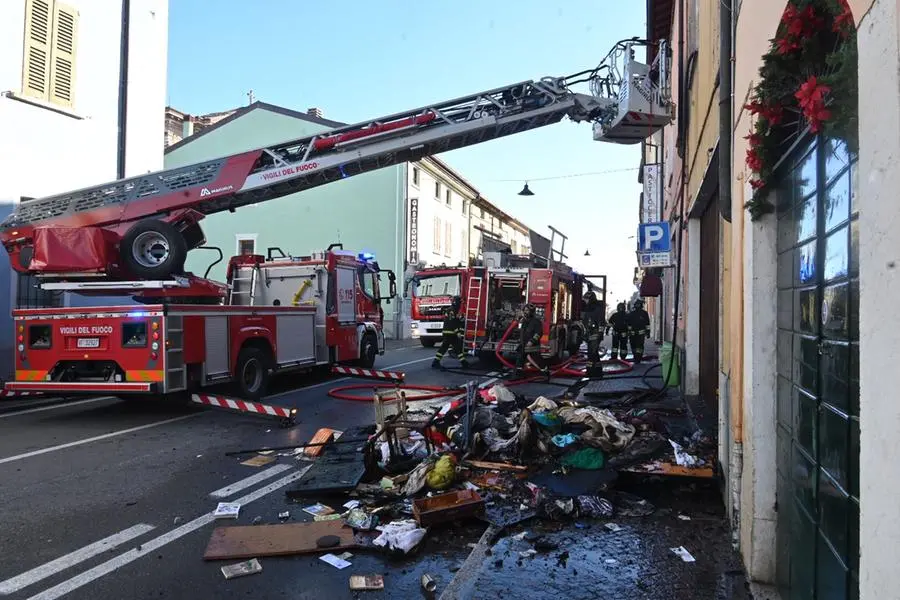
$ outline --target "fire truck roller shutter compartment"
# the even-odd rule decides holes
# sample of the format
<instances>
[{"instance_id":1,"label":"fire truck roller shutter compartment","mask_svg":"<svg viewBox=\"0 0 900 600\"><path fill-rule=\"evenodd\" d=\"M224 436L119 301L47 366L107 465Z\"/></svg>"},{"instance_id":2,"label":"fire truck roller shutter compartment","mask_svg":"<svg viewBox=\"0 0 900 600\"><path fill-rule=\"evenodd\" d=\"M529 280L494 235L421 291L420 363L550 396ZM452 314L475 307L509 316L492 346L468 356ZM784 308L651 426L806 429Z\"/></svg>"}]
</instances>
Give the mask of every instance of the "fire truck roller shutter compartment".
<instances>
[{"instance_id":1,"label":"fire truck roller shutter compartment","mask_svg":"<svg viewBox=\"0 0 900 600\"><path fill-rule=\"evenodd\" d=\"M279 366L293 366L305 364L315 364L317 359L316 354L316 335L315 308L303 314L284 314L276 316L276 322L277 362Z\"/></svg>"},{"instance_id":2,"label":"fire truck roller shutter compartment","mask_svg":"<svg viewBox=\"0 0 900 600\"><path fill-rule=\"evenodd\" d=\"M207 378L220 378L230 373L230 342L228 332L228 316L205 316L205 370Z\"/></svg>"}]
</instances>

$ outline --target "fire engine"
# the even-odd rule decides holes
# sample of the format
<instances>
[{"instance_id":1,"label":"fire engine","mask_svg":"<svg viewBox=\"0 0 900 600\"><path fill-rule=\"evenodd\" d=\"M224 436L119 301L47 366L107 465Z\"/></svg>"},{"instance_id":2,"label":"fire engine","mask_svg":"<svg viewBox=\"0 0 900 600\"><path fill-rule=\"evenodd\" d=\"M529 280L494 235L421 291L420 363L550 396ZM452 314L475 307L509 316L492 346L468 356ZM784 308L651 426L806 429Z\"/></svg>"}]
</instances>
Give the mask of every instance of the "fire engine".
<instances>
[{"instance_id":1,"label":"fire engine","mask_svg":"<svg viewBox=\"0 0 900 600\"><path fill-rule=\"evenodd\" d=\"M133 282L128 292L142 303L90 308L50 308L13 310L17 338L16 379L6 384L8 391L38 391L67 394L164 395L198 390L203 387L229 383L239 397L254 400L264 396L271 374L344 362L370 368L384 348L382 300L388 302L396 295L394 274L381 269L371 256L344 251L338 244L323 252L301 257L287 255L278 248L269 248L268 256L252 255L233 256L228 265L226 286L205 279L203 288L180 278L168 282ZM122 292L122 284L88 281L44 283L43 288L88 294ZM388 289L383 291L381 273L387 273Z\"/></svg>"},{"instance_id":2,"label":"fire engine","mask_svg":"<svg viewBox=\"0 0 900 600\"><path fill-rule=\"evenodd\" d=\"M208 215L258 203L369 171L556 123L565 118L593 124L594 140L635 145L672 121L668 45L660 41L652 65L637 62L634 49L649 42L633 39L617 43L598 67L569 76L526 81L294 140L193 165L148 174L49 197L23 201L0 226L0 239L16 271L37 276L43 289L131 297L140 303L85 309L28 309L15 311L17 344L15 381L6 384L8 389L97 393L165 393L232 380L244 396L259 396L271 371L330 362L360 361L370 365L373 344L383 351L380 317L381 290L370 275L379 271L376 264L334 248L310 257L270 256L231 259L226 285L183 272L187 252L206 243L199 222ZM385 302L394 294L393 276L390 285ZM584 83L590 93L575 92Z\"/></svg>"},{"instance_id":3,"label":"fire engine","mask_svg":"<svg viewBox=\"0 0 900 600\"><path fill-rule=\"evenodd\" d=\"M425 347L433 346L441 336L443 324L443 312L456 294L463 299L464 345L466 350L483 358L491 358L497 351L504 353L515 351L519 342L519 329L509 330L510 324L519 319L526 303L532 303L545 327L541 341L542 355L562 360L566 353L576 354L585 338L581 321L582 297L589 290L594 291L605 307L606 300L606 275L581 275L563 262L565 236L560 250L553 249L554 237L550 242L550 256L516 255L501 251L482 251L482 258L470 267L449 268L445 267L427 268L416 273L413 279L413 308L412 337L418 337ZM558 232L551 228L555 237Z\"/></svg>"}]
</instances>

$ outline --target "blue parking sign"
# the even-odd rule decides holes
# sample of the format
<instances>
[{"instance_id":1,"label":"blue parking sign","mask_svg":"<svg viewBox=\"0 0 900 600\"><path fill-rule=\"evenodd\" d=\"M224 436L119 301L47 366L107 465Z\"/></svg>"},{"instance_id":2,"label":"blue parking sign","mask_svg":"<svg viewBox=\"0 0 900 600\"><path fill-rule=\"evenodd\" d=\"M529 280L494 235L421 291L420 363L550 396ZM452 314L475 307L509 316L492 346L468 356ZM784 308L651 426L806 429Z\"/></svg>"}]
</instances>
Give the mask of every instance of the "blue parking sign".
<instances>
[{"instance_id":1,"label":"blue parking sign","mask_svg":"<svg viewBox=\"0 0 900 600\"><path fill-rule=\"evenodd\" d=\"M640 224L638 230L638 253L667 253L671 251L670 234L669 222L659 222L657 223L650 223Z\"/></svg>"}]
</instances>

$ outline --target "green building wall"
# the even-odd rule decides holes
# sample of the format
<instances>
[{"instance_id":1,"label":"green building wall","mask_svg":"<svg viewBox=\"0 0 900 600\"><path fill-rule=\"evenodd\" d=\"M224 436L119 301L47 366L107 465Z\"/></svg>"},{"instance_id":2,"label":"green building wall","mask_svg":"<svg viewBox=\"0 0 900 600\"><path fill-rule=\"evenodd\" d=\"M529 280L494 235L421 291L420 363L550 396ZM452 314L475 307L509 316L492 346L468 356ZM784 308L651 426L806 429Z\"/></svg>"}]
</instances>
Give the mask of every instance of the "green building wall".
<instances>
[{"instance_id":1,"label":"green building wall","mask_svg":"<svg viewBox=\"0 0 900 600\"><path fill-rule=\"evenodd\" d=\"M300 255L322 250L332 243L342 242L347 250L373 253L382 267L392 269L402 283L404 266L406 165L404 164L367 173L260 204L209 216L201 222L209 246L221 247L226 259L237 253L237 236L241 234L256 235L256 252L264 254L267 247L281 247L285 253ZM166 151L165 168L179 167L315 134L328 129L321 125L263 108L257 108ZM188 255L186 270L202 275L216 255L211 251L194 250ZM385 307L385 332L391 338L400 332L400 302ZM225 260L210 271L210 278L223 282L225 275Z\"/></svg>"}]
</instances>

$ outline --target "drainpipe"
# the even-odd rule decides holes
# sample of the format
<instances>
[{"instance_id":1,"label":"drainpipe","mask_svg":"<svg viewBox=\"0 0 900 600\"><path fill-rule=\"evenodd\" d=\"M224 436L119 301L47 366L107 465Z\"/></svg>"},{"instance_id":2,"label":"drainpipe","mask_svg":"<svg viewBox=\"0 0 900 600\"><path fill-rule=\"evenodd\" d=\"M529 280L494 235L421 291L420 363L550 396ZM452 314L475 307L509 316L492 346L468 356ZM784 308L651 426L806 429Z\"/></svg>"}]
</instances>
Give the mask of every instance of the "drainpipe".
<instances>
[{"instance_id":1,"label":"drainpipe","mask_svg":"<svg viewBox=\"0 0 900 600\"><path fill-rule=\"evenodd\" d=\"M122 0L122 6L120 52L119 92L117 121L118 125L117 146L117 179L125 178L126 158L126 136L127 116L128 74L130 26L130 0Z\"/></svg>"},{"instance_id":2,"label":"drainpipe","mask_svg":"<svg viewBox=\"0 0 900 600\"><path fill-rule=\"evenodd\" d=\"M719 0L719 15L720 41L719 54L720 58L719 73L719 152L718 173L719 179L718 202L721 216L727 222L731 222L731 194L732 174L731 153L733 127L732 104L732 82L733 0Z\"/></svg>"}]
</instances>

